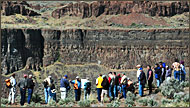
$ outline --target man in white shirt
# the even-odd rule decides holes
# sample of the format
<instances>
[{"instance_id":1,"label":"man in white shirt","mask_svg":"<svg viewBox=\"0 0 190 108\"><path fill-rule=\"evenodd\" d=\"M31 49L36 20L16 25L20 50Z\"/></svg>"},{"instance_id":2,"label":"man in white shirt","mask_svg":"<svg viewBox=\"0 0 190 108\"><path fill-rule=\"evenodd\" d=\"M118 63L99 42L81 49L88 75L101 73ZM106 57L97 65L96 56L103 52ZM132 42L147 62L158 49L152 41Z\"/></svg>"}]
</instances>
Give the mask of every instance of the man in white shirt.
<instances>
[{"instance_id":1,"label":"man in white shirt","mask_svg":"<svg viewBox=\"0 0 190 108\"><path fill-rule=\"evenodd\" d=\"M16 86L15 74L11 74L13 75L10 77L10 82L12 87L9 89L9 99L8 97L9 104L14 104L15 102Z\"/></svg>"}]
</instances>

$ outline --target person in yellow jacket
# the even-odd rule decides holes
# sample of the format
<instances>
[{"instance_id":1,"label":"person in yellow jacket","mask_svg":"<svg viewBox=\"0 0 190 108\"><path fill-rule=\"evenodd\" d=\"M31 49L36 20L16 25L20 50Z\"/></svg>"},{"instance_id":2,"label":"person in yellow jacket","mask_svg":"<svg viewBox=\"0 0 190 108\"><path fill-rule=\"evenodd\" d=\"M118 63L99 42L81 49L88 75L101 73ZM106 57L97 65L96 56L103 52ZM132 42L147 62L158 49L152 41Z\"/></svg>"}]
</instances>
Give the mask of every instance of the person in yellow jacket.
<instances>
[{"instance_id":1,"label":"person in yellow jacket","mask_svg":"<svg viewBox=\"0 0 190 108\"><path fill-rule=\"evenodd\" d=\"M101 102L101 94L103 86L101 85L103 81L102 75L101 73L97 79L96 79L97 93L98 97L98 101Z\"/></svg>"}]
</instances>

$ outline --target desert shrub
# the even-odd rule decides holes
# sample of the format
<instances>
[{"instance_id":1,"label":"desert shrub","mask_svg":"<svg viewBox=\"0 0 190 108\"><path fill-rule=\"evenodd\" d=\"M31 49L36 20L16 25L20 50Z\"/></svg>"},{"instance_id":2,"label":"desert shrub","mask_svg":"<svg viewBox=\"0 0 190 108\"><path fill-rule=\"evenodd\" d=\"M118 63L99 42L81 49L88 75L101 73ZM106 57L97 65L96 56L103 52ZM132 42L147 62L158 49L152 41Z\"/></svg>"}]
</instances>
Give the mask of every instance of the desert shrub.
<instances>
[{"instance_id":1,"label":"desert shrub","mask_svg":"<svg viewBox=\"0 0 190 108\"><path fill-rule=\"evenodd\" d=\"M183 97L182 101L186 102L190 102L189 97L189 93L187 94Z\"/></svg>"},{"instance_id":2,"label":"desert shrub","mask_svg":"<svg viewBox=\"0 0 190 108\"><path fill-rule=\"evenodd\" d=\"M120 104L119 100L114 100L116 101L113 101L109 104L107 104L107 107L119 107L120 105Z\"/></svg>"},{"instance_id":3,"label":"desert shrub","mask_svg":"<svg viewBox=\"0 0 190 108\"><path fill-rule=\"evenodd\" d=\"M1 103L1 107L6 107L6 105Z\"/></svg>"},{"instance_id":4,"label":"desert shrub","mask_svg":"<svg viewBox=\"0 0 190 108\"><path fill-rule=\"evenodd\" d=\"M185 95L185 93L184 92L180 92L178 93L174 93L174 102L180 102L183 98Z\"/></svg>"},{"instance_id":5,"label":"desert shrub","mask_svg":"<svg viewBox=\"0 0 190 108\"><path fill-rule=\"evenodd\" d=\"M1 98L1 104L8 104L8 99L4 98Z\"/></svg>"},{"instance_id":6,"label":"desert shrub","mask_svg":"<svg viewBox=\"0 0 190 108\"><path fill-rule=\"evenodd\" d=\"M167 98L172 99L174 95L174 93L179 93L177 92L183 91L183 87L178 80L174 79L172 79L168 81L165 80L160 87L162 95L166 96Z\"/></svg>"},{"instance_id":7,"label":"desert shrub","mask_svg":"<svg viewBox=\"0 0 190 108\"><path fill-rule=\"evenodd\" d=\"M48 104L49 107L57 107L56 101L52 100L50 100L50 102Z\"/></svg>"},{"instance_id":8,"label":"desert shrub","mask_svg":"<svg viewBox=\"0 0 190 108\"><path fill-rule=\"evenodd\" d=\"M89 101L92 103L90 104L94 104L98 103L98 100L93 99Z\"/></svg>"},{"instance_id":9,"label":"desert shrub","mask_svg":"<svg viewBox=\"0 0 190 108\"><path fill-rule=\"evenodd\" d=\"M151 100L150 98L147 102L149 107L150 105L151 107L154 106L158 106L158 102L151 98Z\"/></svg>"},{"instance_id":10,"label":"desert shrub","mask_svg":"<svg viewBox=\"0 0 190 108\"><path fill-rule=\"evenodd\" d=\"M31 100L36 103L43 101L42 100L41 96L39 94L35 93L34 93Z\"/></svg>"},{"instance_id":11,"label":"desert shrub","mask_svg":"<svg viewBox=\"0 0 190 108\"><path fill-rule=\"evenodd\" d=\"M162 105L164 105L174 102L171 100L167 99L163 98L161 101Z\"/></svg>"},{"instance_id":12,"label":"desert shrub","mask_svg":"<svg viewBox=\"0 0 190 108\"><path fill-rule=\"evenodd\" d=\"M60 105L71 103L73 103L75 101L71 98L65 98L67 99L62 100L64 99L59 99L61 100L57 103Z\"/></svg>"},{"instance_id":13,"label":"desert shrub","mask_svg":"<svg viewBox=\"0 0 190 108\"><path fill-rule=\"evenodd\" d=\"M36 107L41 107L41 104L40 103L36 103L35 106Z\"/></svg>"},{"instance_id":14,"label":"desert shrub","mask_svg":"<svg viewBox=\"0 0 190 108\"><path fill-rule=\"evenodd\" d=\"M32 102L29 104L24 105L24 107L33 107L37 104L33 102Z\"/></svg>"},{"instance_id":15,"label":"desert shrub","mask_svg":"<svg viewBox=\"0 0 190 108\"><path fill-rule=\"evenodd\" d=\"M80 107L90 107L91 102L88 100L84 100L86 101L79 101L78 104Z\"/></svg>"},{"instance_id":16,"label":"desert shrub","mask_svg":"<svg viewBox=\"0 0 190 108\"><path fill-rule=\"evenodd\" d=\"M174 103L166 104L165 107L189 107L189 102L185 102L181 101L181 102Z\"/></svg>"},{"instance_id":17,"label":"desert shrub","mask_svg":"<svg viewBox=\"0 0 190 108\"><path fill-rule=\"evenodd\" d=\"M128 107L132 107L135 103L134 102L135 98L135 94L131 93L133 92L128 91L127 94L127 99L126 97L125 102L127 106Z\"/></svg>"},{"instance_id":18,"label":"desert shrub","mask_svg":"<svg viewBox=\"0 0 190 108\"><path fill-rule=\"evenodd\" d=\"M184 88L185 87L189 87L189 81L184 81L179 84Z\"/></svg>"},{"instance_id":19,"label":"desert shrub","mask_svg":"<svg viewBox=\"0 0 190 108\"><path fill-rule=\"evenodd\" d=\"M143 99L139 99L138 102L139 104L143 106L147 106L148 104L148 99L146 98L141 98Z\"/></svg>"}]
</instances>

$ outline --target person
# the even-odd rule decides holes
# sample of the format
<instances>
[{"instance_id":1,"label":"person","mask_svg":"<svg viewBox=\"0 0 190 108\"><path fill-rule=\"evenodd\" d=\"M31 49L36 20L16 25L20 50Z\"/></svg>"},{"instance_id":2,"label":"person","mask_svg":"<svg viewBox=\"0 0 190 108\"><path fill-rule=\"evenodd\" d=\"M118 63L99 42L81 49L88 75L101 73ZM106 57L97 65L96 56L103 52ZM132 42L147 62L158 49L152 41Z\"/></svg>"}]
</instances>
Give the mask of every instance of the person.
<instances>
[{"instance_id":1,"label":"person","mask_svg":"<svg viewBox=\"0 0 190 108\"><path fill-rule=\"evenodd\" d=\"M158 63L156 63L155 66L154 71L155 69L155 78L157 82L157 89L160 85L160 79L161 71Z\"/></svg>"},{"instance_id":2,"label":"person","mask_svg":"<svg viewBox=\"0 0 190 108\"><path fill-rule=\"evenodd\" d=\"M118 76L119 83L117 87L117 88L119 92L117 93L119 94L117 95L121 94L121 88L120 83L121 81L121 77L120 73L116 76ZM119 97L120 96L118 96L118 97Z\"/></svg>"},{"instance_id":3,"label":"person","mask_svg":"<svg viewBox=\"0 0 190 108\"><path fill-rule=\"evenodd\" d=\"M160 63L159 67L160 65L161 74L160 79L160 83L163 83L165 79L166 70L164 66L163 68L163 63L161 61Z\"/></svg>"},{"instance_id":4,"label":"person","mask_svg":"<svg viewBox=\"0 0 190 108\"><path fill-rule=\"evenodd\" d=\"M146 77L144 71L143 73L143 68L141 68L139 69L141 73L140 72L139 79L139 94L142 98L144 90L144 89L146 82Z\"/></svg>"},{"instance_id":5,"label":"person","mask_svg":"<svg viewBox=\"0 0 190 108\"><path fill-rule=\"evenodd\" d=\"M61 99L65 100L67 96L68 90L70 90L70 87L68 79L67 81L68 76L66 75L65 74L63 78L61 78L60 83Z\"/></svg>"},{"instance_id":6,"label":"person","mask_svg":"<svg viewBox=\"0 0 190 108\"><path fill-rule=\"evenodd\" d=\"M20 105L23 106L25 102L26 93L27 85L27 76L28 75L24 74L24 78L22 78L18 84L19 89L20 87L20 92L21 96Z\"/></svg>"},{"instance_id":7,"label":"person","mask_svg":"<svg viewBox=\"0 0 190 108\"><path fill-rule=\"evenodd\" d=\"M113 72L109 72L108 74L109 78L108 77L109 85L109 96L111 99L112 101L114 98L114 94L113 90L114 82L114 77L112 73Z\"/></svg>"},{"instance_id":8,"label":"person","mask_svg":"<svg viewBox=\"0 0 190 108\"><path fill-rule=\"evenodd\" d=\"M29 105L32 97L33 91L35 84L32 78L32 75L30 74L27 80L27 84L28 92L28 98L27 102Z\"/></svg>"},{"instance_id":9,"label":"person","mask_svg":"<svg viewBox=\"0 0 190 108\"><path fill-rule=\"evenodd\" d=\"M172 65L174 70L174 78L180 81L180 64L178 59L175 59L175 61Z\"/></svg>"},{"instance_id":10,"label":"person","mask_svg":"<svg viewBox=\"0 0 190 108\"><path fill-rule=\"evenodd\" d=\"M53 96L49 93L51 93L51 88L50 88L52 84L50 84L54 81L53 80L51 76L49 76L43 81L44 87L45 101L46 104L49 103L49 99L53 97L50 96Z\"/></svg>"},{"instance_id":11,"label":"person","mask_svg":"<svg viewBox=\"0 0 190 108\"><path fill-rule=\"evenodd\" d=\"M114 98L113 96L114 99L118 97L118 89L117 88L119 84L119 78L120 77L116 76L116 72L113 72L114 80L114 84L113 88Z\"/></svg>"},{"instance_id":12,"label":"person","mask_svg":"<svg viewBox=\"0 0 190 108\"><path fill-rule=\"evenodd\" d=\"M9 104L14 104L15 102L16 86L16 82L15 75L14 72L10 78L10 82L11 86L9 89L9 96L8 100Z\"/></svg>"},{"instance_id":13,"label":"person","mask_svg":"<svg viewBox=\"0 0 190 108\"><path fill-rule=\"evenodd\" d=\"M106 95L109 99L110 103L111 101L111 99L109 97L109 82L106 76L107 75L104 75L102 76L103 80L101 85L103 86L103 87L101 95L101 102L103 105L104 101L104 96Z\"/></svg>"},{"instance_id":14,"label":"person","mask_svg":"<svg viewBox=\"0 0 190 108\"><path fill-rule=\"evenodd\" d=\"M88 77L86 78L87 80L84 84L84 100L88 100L90 95L91 89L91 82L90 82Z\"/></svg>"},{"instance_id":15,"label":"person","mask_svg":"<svg viewBox=\"0 0 190 108\"><path fill-rule=\"evenodd\" d=\"M129 78L127 78L127 85L126 89L127 91L131 91L133 94L135 92L135 88L133 83L131 79Z\"/></svg>"},{"instance_id":16,"label":"person","mask_svg":"<svg viewBox=\"0 0 190 108\"><path fill-rule=\"evenodd\" d=\"M103 86L101 85L103 81L102 74L99 74L99 76L96 80L97 93L98 97L98 101L101 102L101 94Z\"/></svg>"},{"instance_id":17,"label":"person","mask_svg":"<svg viewBox=\"0 0 190 108\"><path fill-rule=\"evenodd\" d=\"M137 68L137 80L140 74L140 70L138 70L142 67L141 66L140 64L136 66Z\"/></svg>"},{"instance_id":18,"label":"person","mask_svg":"<svg viewBox=\"0 0 190 108\"><path fill-rule=\"evenodd\" d=\"M126 100L126 89L128 82L127 83L128 80L126 75L124 74L126 73L122 73L121 83L120 81L120 83L122 88L123 94L122 98L123 96Z\"/></svg>"},{"instance_id":19,"label":"person","mask_svg":"<svg viewBox=\"0 0 190 108\"><path fill-rule=\"evenodd\" d=\"M54 81L53 79L51 83L50 90L51 90L49 95L50 95L48 100L49 102L52 98L55 102L56 100L56 90L54 82Z\"/></svg>"},{"instance_id":20,"label":"person","mask_svg":"<svg viewBox=\"0 0 190 108\"><path fill-rule=\"evenodd\" d=\"M149 94L153 93L152 92L152 88L153 76L153 72L150 65L148 65L147 68L148 72L147 70L147 77L149 89Z\"/></svg>"},{"instance_id":21,"label":"person","mask_svg":"<svg viewBox=\"0 0 190 108\"><path fill-rule=\"evenodd\" d=\"M80 81L79 76L77 76L75 80L69 82L72 84L73 84L75 93L75 101L80 101L81 91L81 79Z\"/></svg>"},{"instance_id":22,"label":"person","mask_svg":"<svg viewBox=\"0 0 190 108\"><path fill-rule=\"evenodd\" d=\"M184 61L181 61L180 63L181 71L180 69L181 73L181 81L185 81L186 71L185 70Z\"/></svg>"},{"instance_id":23,"label":"person","mask_svg":"<svg viewBox=\"0 0 190 108\"><path fill-rule=\"evenodd\" d=\"M166 66L166 79L168 82L171 78L172 72L172 68L169 68L169 66Z\"/></svg>"}]
</instances>

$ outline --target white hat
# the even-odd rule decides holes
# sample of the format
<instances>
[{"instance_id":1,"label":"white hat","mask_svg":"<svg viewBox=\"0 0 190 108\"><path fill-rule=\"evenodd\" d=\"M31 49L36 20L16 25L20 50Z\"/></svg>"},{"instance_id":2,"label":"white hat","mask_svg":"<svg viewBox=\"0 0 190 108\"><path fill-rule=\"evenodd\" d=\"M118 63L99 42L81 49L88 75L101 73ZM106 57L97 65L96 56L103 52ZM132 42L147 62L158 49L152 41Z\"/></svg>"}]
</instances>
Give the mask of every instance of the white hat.
<instances>
[{"instance_id":1,"label":"white hat","mask_svg":"<svg viewBox=\"0 0 190 108\"><path fill-rule=\"evenodd\" d=\"M138 68L141 67L140 63L139 65L135 66Z\"/></svg>"},{"instance_id":2,"label":"white hat","mask_svg":"<svg viewBox=\"0 0 190 108\"><path fill-rule=\"evenodd\" d=\"M51 78L51 76L48 76L48 78Z\"/></svg>"},{"instance_id":3,"label":"white hat","mask_svg":"<svg viewBox=\"0 0 190 108\"><path fill-rule=\"evenodd\" d=\"M80 77L78 76L75 78L78 79Z\"/></svg>"}]
</instances>

